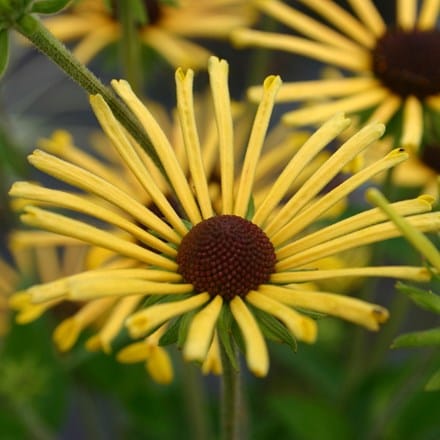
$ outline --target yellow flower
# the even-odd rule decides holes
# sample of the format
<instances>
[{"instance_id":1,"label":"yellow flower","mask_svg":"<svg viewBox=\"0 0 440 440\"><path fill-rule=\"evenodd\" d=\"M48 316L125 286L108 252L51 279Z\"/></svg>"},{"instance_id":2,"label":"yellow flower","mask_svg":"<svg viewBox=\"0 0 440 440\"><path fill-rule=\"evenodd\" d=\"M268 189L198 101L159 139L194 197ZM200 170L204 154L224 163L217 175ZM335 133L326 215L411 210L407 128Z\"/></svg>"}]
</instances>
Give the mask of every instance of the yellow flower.
<instances>
[{"instance_id":1,"label":"yellow flower","mask_svg":"<svg viewBox=\"0 0 440 440\"><path fill-rule=\"evenodd\" d=\"M30 162L40 170L109 203L112 210L90 200L89 196L76 195L74 201L68 192L39 187L24 182L15 184L10 191L12 195L87 214L129 233L129 237L42 207L27 206L21 218L24 223L81 240L95 246L102 247L138 262L138 266L130 269L93 270L47 285L34 286L27 290L34 303L42 303L60 298L79 301L128 299L139 295L148 296L138 310L130 314L126 321L131 337L142 340L166 323L170 327L162 337L182 339L184 359L206 362L214 349L215 333L225 350L233 338L240 338L244 343L248 367L255 375L264 376L268 372L269 358L264 335L291 342L293 338L310 343L316 340L317 324L304 310L333 315L376 331L389 315L381 306L310 287L309 283L318 279L365 276L386 276L419 280L429 279L429 273L422 267L355 267L347 269L310 270L310 264L327 256L401 235L398 230L379 209L374 208L310 233L304 231L337 203L377 173L394 166L406 158L408 154L398 149L358 172L323 196L318 194L346 164L383 134L384 126L376 123L364 127L338 149L285 200L292 183L301 172L350 122L342 113L334 116L305 141L256 201L252 195L261 152L277 92L281 85L280 77L270 75L264 82L263 95L257 110L236 185L234 151L234 134L228 85L228 64L212 56L208 67L218 138L218 157L220 172L220 210L216 210L204 168L200 141L193 105L193 71L176 70L177 106L190 176L185 174L167 137L149 110L135 95L126 81L112 81L113 87L143 125L162 163L170 187L165 192L157 186L144 152L124 131L101 96L90 96L91 105L106 134L135 177L154 203L155 213L122 190L118 181L109 181L81 167L38 150L30 156ZM439 230L440 214L430 212L432 199L421 197L393 204L396 210L418 229L424 231ZM122 219L132 218L130 228Z\"/></svg>"},{"instance_id":2,"label":"yellow flower","mask_svg":"<svg viewBox=\"0 0 440 440\"><path fill-rule=\"evenodd\" d=\"M238 46L259 46L303 55L344 69L353 75L342 79L327 79L288 83L281 90L277 100L281 102L308 100L315 97L333 98L328 102L320 102L286 113L283 118L286 123L297 125L321 122L338 111L353 112L370 111L369 120L387 123L394 119L401 124L397 132L401 133L399 143L405 147L409 146L417 148L422 141L424 112L430 109L436 111L440 110L440 79L437 68L440 61L440 32L436 27L439 10L439 1L424 0L418 12L416 0L396 0L396 26L387 26L371 0L352 0L348 1L354 12L354 16L333 1L323 0L299 1L331 24L327 26L279 0L256 0L255 4L262 11L299 33L305 37L245 29L234 31L232 39ZM252 100L258 100L262 92L261 88L255 87L248 92Z\"/></svg>"},{"instance_id":3,"label":"yellow flower","mask_svg":"<svg viewBox=\"0 0 440 440\"><path fill-rule=\"evenodd\" d=\"M228 37L232 29L252 23L255 18L255 10L246 0L223 0L212 2L212 0L192 0L178 1L176 5L171 6L156 0L144 2L149 22L139 27L139 35L141 42L158 53L172 65L196 68L205 67L209 55L209 51L188 39L205 38L224 39ZM62 14L46 19L44 23L53 34L62 41L79 41L73 51L76 57L83 63L87 63L99 52L105 47L118 41L121 32L120 25L109 7L104 0L82 0Z\"/></svg>"}]
</instances>

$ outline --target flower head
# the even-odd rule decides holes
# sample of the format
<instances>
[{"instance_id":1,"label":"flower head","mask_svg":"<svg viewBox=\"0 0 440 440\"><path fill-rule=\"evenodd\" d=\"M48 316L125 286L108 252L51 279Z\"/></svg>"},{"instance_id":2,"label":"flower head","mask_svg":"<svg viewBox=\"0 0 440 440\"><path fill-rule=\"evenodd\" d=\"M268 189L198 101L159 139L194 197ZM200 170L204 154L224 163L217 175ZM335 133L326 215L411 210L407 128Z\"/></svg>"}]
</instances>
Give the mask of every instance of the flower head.
<instances>
[{"instance_id":1,"label":"flower head","mask_svg":"<svg viewBox=\"0 0 440 440\"><path fill-rule=\"evenodd\" d=\"M381 124L370 124L351 137L310 175L293 194L290 188L302 171L350 123L343 114L336 115L310 136L258 196L253 198L255 180L259 173L259 160L277 92L281 85L280 77L270 76L264 81L263 94L257 110L241 166L237 167L234 152L234 131L228 87L228 64L212 56L208 66L214 109L214 121L217 128L220 191L213 193L206 175L193 101L193 71L176 71L177 105L188 172L183 169L167 136L149 110L135 95L126 81L112 81L113 87L143 125L161 161L166 177L167 191L159 187L151 172L152 163L125 132L100 95L90 96L91 104L100 123L128 168L154 203L154 212L122 189L118 181L112 182L80 167L41 151L33 152L30 162L39 169L95 196L96 202L86 195L78 195L72 204L68 192L43 188L39 191L25 183L14 184L11 195L47 202L55 207L86 213L124 231L120 234L42 207L26 206L22 219L26 224L69 236L106 249L137 262L135 268L89 271L67 279L67 288L35 286L28 290L34 302L43 302L62 297L80 301L95 299L111 301L120 298L147 297L125 320L131 337L141 341L166 324L170 327L159 340L181 342L185 359L205 362L206 368L215 366L217 341L226 349L234 338L243 340L248 367L258 376L267 375L269 359L264 335L292 343L293 338L310 343L316 340L317 323L303 311L314 311L339 317L373 330L387 319L388 313L383 307L356 299L322 291L312 284L315 280L359 276L386 276L428 280L430 274L421 267L354 267L347 269L311 270L310 265L321 258L400 235L398 229L376 208L353 216L313 232L307 230L337 203L377 173L394 166L406 159L407 154L398 148L323 195L319 192L353 158L383 134L384 128ZM431 199L421 198L394 203L395 209L417 228L425 232L438 229L440 221L438 213L427 213L431 208ZM121 221L131 217L131 226Z\"/></svg>"},{"instance_id":2,"label":"flower head","mask_svg":"<svg viewBox=\"0 0 440 440\"><path fill-rule=\"evenodd\" d=\"M384 123L402 118L401 126L397 130L400 145L418 148L422 140L424 114L440 110L440 73L438 67L440 60L440 32L436 27L439 10L439 2L424 0L418 13L416 1L396 0L396 26L387 26L371 0L348 2L354 11L353 15L333 1L320 0L300 2L331 24L327 26L279 0L261 0L254 3L263 11L305 37L243 29L234 32L233 39L240 46L253 45L291 52L310 57L350 72L352 76L339 79L327 79L299 82L286 84L280 92L278 101L302 101L318 96L332 98L325 102L317 102L306 107L284 114L285 123L298 125L323 121L337 111L356 112L369 111L369 121L379 120ZM258 100L262 89L255 87L250 90L251 99Z\"/></svg>"},{"instance_id":3,"label":"flower head","mask_svg":"<svg viewBox=\"0 0 440 440\"><path fill-rule=\"evenodd\" d=\"M143 2L148 17L146 23L139 25L139 36L142 43L156 51L173 66L182 66L196 68L205 67L210 52L198 44L190 41L191 38L208 38L223 39L227 37L233 28L250 24L254 20L255 12L251 5L242 0L222 0L214 2L207 0L187 0L170 5L158 0L149 0ZM109 45L118 41L121 31L116 15L117 11L116 2L107 2L103 0L82 0L63 13L45 20L45 24L54 35L63 41L79 41L74 50L75 55L82 63L88 63L96 54Z\"/></svg>"}]
</instances>

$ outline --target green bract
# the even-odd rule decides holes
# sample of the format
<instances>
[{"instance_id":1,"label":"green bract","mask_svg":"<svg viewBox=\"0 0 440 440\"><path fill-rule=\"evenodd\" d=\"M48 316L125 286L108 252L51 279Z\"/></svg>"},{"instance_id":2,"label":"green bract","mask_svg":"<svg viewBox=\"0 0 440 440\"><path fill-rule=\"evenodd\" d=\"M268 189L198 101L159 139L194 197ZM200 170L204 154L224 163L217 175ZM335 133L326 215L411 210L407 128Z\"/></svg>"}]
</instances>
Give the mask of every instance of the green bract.
<instances>
[{"instance_id":1,"label":"green bract","mask_svg":"<svg viewBox=\"0 0 440 440\"><path fill-rule=\"evenodd\" d=\"M69 4L71 0L41 0L35 2L31 5L30 12L42 14L51 14L59 12L63 9Z\"/></svg>"}]
</instances>

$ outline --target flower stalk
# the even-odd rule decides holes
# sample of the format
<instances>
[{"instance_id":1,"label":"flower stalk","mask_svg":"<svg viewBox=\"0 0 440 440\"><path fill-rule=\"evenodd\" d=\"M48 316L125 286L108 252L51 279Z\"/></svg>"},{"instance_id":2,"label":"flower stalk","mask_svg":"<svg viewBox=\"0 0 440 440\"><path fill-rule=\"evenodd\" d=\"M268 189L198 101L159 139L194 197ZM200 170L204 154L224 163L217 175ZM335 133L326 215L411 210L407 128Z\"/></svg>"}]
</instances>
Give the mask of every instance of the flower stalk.
<instances>
[{"instance_id":1,"label":"flower stalk","mask_svg":"<svg viewBox=\"0 0 440 440\"><path fill-rule=\"evenodd\" d=\"M118 14L122 29L122 34L120 42L121 60L125 75L133 90L138 94L141 92L142 81L141 62L141 47L138 35L138 30L136 26L137 22L137 18L132 3L133 2L118 0Z\"/></svg>"},{"instance_id":2,"label":"flower stalk","mask_svg":"<svg viewBox=\"0 0 440 440\"><path fill-rule=\"evenodd\" d=\"M220 349L223 372L222 377L221 410L221 440L237 440L241 438L240 433L240 403L241 399L240 380L240 371L235 369L230 360L222 344L220 344ZM235 352L237 356L237 351L235 347ZM239 365L238 360L235 365Z\"/></svg>"}]
</instances>

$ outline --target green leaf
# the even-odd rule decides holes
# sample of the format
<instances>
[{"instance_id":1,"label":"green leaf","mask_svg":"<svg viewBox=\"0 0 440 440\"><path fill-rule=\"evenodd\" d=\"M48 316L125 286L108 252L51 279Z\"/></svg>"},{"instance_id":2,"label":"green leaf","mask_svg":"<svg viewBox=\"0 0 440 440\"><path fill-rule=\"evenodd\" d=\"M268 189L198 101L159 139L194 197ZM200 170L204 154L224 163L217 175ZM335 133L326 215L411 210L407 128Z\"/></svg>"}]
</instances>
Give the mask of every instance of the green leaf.
<instances>
[{"instance_id":1,"label":"green leaf","mask_svg":"<svg viewBox=\"0 0 440 440\"><path fill-rule=\"evenodd\" d=\"M285 326L277 319L273 316L267 313L257 309L253 308L252 312L253 312L260 327L265 337L266 337L270 340L277 342L285 343L290 346L293 351L297 352L297 343L295 339Z\"/></svg>"},{"instance_id":2,"label":"green leaf","mask_svg":"<svg viewBox=\"0 0 440 440\"><path fill-rule=\"evenodd\" d=\"M4 29L0 31L0 77L2 76L6 69L8 64L9 58L9 41L8 30Z\"/></svg>"},{"instance_id":3,"label":"green leaf","mask_svg":"<svg viewBox=\"0 0 440 440\"><path fill-rule=\"evenodd\" d=\"M230 311L228 303L223 305L218 321L217 325L217 329L220 341L229 360L234 370L238 371L238 367L234 349L232 343L232 329L233 317Z\"/></svg>"},{"instance_id":4,"label":"green leaf","mask_svg":"<svg viewBox=\"0 0 440 440\"><path fill-rule=\"evenodd\" d=\"M425 390L428 391L439 391L440 389L440 370L439 368L429 380L425 386Z\"/></svg>"},{"instance_id":5,"label":"green leaf","mask_svg":"<svg viewBox=\"0 0 440 440\"><path fill-rule=\"evenodd\" d=\"M43 14L51 14L59 12L66 7L71 0L41 0L32 4L31 9L30 7L30 12L34 13Z\"/></svg>"},{"instance_id":6,"label":"green leaf","mask_svg":"<svg viewBox=\"0 0 440 440\"><path fill-rule=\"evenodd\" d=\"M440 296L436 294L431 291L427 291L407 285L401 282L396 283L396 288L401 292L405 294L416 304L422 308L438 314L440 314Z\"/></svg>"},{"instance_id":7,"label":"green leaf","mask_svg":"<svg viewBox=\"0 0 440 440\"><path fill-rule=\"evenodd\" d=\"M409 333L398 336L392 343L391 348L415 347L436 346L440 345L440 328L436 328L429 330Z\"/></svg>"}]
</instances>

